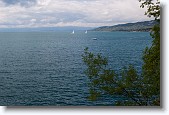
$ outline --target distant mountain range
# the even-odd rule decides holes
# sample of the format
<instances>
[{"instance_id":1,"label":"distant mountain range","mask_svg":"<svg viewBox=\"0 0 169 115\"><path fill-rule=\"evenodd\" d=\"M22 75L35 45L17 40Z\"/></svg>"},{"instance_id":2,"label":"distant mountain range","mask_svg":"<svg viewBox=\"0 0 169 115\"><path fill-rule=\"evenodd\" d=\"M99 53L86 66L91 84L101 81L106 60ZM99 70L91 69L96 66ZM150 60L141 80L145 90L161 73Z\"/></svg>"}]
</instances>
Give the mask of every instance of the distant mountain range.
<instances>
[{"instance_id":1,"label":"distant mountain range","mask_svg":"<svg viewBox=\"0 0 169 115\"><path fill-rule=\"evenodd\" d=\"M74 31L83 30L100 31L150 31L153 26L157 23L157 22L153 20L151 21L147 21L132 23L120 24L112 26L105 26L99 27L94 29L93 27L79 27L75 26L59 27L45 27L29 28L0 28L0 32L43 32L60 31L69 31L76 30Z\"/></svg>"},{"instance_id":2,"label":"distant mountain range","mask_svg":"<svg viewBox=\"0 0 169 115\"><path fill-rule=\"evenodd\" d=\"M72 26L68 26L66 27L44 27L30 28L0 28L0 32L45 32L60 31L69 31L76 30L74 31L83 30L90 30L94 28L88 27L80 27Z\"/></svg>"},{"instance_id":3,"label":"distant mountain range","mask_svg":"<svg viewBox=\"0 0 169 115\"><path fill-rule=\"evenodd\" d=\"M120 24L112 26L104 26L93 29L90 31L150 31L151 29L157 22L153 20L149 21L147 21L132 23Z\"/></svg>"}]
</instances>

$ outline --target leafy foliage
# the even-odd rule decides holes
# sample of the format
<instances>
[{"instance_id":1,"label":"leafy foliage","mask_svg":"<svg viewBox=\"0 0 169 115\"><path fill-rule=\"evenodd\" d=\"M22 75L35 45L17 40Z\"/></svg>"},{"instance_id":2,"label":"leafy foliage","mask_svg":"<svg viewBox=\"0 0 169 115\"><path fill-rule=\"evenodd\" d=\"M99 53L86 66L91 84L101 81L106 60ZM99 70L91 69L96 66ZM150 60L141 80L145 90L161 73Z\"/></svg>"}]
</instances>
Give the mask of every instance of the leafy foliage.
<instances>
[{"instance_id":1,"label":"leafy foliage","mask_svg":"<svg viewBox=\"0 0 169 115\"><path fill-rule=\"evenodd\" d=\"M120 102L116 102L119 104L122 103L126 105L130 102L130 104L135 105L141 105L143 101L139 100L140 93L140 89L141 83L137 81L141 80L137 74L137 72L133 66L131 65L127 68L123 68L123 69L120 74L116 74L115 71L108 69L107 64L108 66L107 60L106 58L101 56L101 54L95 55L88 51L88 48L86 48L83 56L83 60L87 66L88 67L86 71L85 72L88 77L89 75L90 83L90 95L88 98L91 100L95 100L99 98L100 96L108 94L111 95L117 95L122 97L122 98L124 97L130 100L131 101L125 102L126 100Z\"/></svg>"},{"instance_id":2,"label":"leafy foliage","mask_svg":"<svg viewBox=\"0 0 169 115\"><path fill-rule=\"evenodd\" d=\"M140 0L142 3L141 7L147 6L148 9L146 13L149 16L154 16L155 18L158 22L153 28L151 32L151 35L153 39L152 45L150 48L146 48L143 54L143 61L144 63L142 67L142 74L138 76L136 69L131 65L127 66L129 67L124 67L120 73L116 73L115 71L108 68L108 63L107 58L104 57L99 54L95 55L87 50L89 49L87 48L86 48L83 55L82 54L82 58L84 62L87 66L88 67L86 71L85 72L88 77L89 77L90 81L90 95L88 98L91 100L96 100L100 97L107 94L113 97L114 96L119 96L125 99L117 101L116 102L117 105L134 105L138 106L153 105L160 105L160 22L160 15L159 0L155 3L152 3L152 0Z\"/></svg>"},{"instance_id":3,"label":"leafy foliage","mask_svg":"<svg viewBox=\"0 0 169 115\"><path fill-rule=\"evenodd\" d=\"M153 3L152 0L147 0L143 2L141 6L143 6L147 5L148 10L147 10L146 14L149 16L153 16L158 23L152 28L151 35L153 39L152 45L150 48L146 48L144 52L143 57L144 64L142 68L142 73L144 85L145 85L144 92L143 96L146 97L149 102L148 103L148 104L153 105L160 105L160 1L158 0L156 0L156 3Z\"/></svg>"},{"instance_id":4,"label":"leafy foliage","mask_svg":"<svg viewBox=\"0 0 169 115\"><path fill-rule=\"evenodd\" d=\"M147 7L147 12L146 10L145 15L147 15L149 17L153 16L154 17L156 18L154 19L160 19L160 0L140 0L138 1L142 3L140 7L142 8ZM152 2L155 1L157 2Z\"/></svg>"}]
</instances>

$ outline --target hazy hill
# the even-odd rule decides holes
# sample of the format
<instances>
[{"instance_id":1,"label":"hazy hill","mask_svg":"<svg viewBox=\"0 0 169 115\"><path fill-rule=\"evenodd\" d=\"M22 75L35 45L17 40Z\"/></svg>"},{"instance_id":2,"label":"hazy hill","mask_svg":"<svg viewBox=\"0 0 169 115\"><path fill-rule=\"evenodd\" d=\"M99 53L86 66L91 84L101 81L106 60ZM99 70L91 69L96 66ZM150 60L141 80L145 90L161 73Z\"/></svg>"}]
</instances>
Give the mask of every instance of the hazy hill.
<instances>
[{"instance_id":1,"label":"hazy hill","mask_svg":"<svg viewBox=\"0 0 169 115\"><path fill-rule=\"evenodd\" d=\"M150 30L157 22L153 20L151 21L147 21L132 23L120 24L112 26L104 26L93 29L92 31L150 31Z\"/></svg>"},{"instance_id":2,"label":"hazy hill","mask_svg":"<svg viewBox=\"0 0 169 115\"><path fill-rule=\"evenodd\" d=\"M80 27L72 26L68 26L66 27L44 27L30 28L0 28L0 32L44 32L59 31L69 31L76 30L74 31L79 30L90 30L94 28L88 27Z\"/></svg>"}]
</instances>

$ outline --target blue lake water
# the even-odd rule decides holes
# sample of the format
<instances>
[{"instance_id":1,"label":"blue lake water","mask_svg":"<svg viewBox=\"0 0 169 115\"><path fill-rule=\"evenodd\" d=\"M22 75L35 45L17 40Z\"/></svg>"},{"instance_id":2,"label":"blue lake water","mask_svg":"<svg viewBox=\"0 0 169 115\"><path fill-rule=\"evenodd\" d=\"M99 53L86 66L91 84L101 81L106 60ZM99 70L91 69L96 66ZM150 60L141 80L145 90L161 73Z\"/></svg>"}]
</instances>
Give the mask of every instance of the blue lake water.
<instances>
[{"instance_id":1,"label":"blue lake water","mask_svg":"<svg viewBox=\"0 0 169 115\"><path fill-rule=\"evenodd\" d=\"M89 95L88 88L89 79L85 76L84 71L86 67L82 61L82 55L85 48L88 47L91 52L97 53L101 53L108 58L110 67L118 72L122 67L132 63L136 67L139 72L141 71L142 59L142 54L145 47L151 45L152 38L148 32L91 32L91 31L86 34L81 31L75 32L75 34L72 34L68 31L66 32L3 32L0 33L0 105L59 105L63 106L68 105L113 105L114 101L119 98L105 98L101 100L93 102L89 101L86 97ZM97 38L97 40L93 40L92 38Z\"/></svg>"}]
</instances>

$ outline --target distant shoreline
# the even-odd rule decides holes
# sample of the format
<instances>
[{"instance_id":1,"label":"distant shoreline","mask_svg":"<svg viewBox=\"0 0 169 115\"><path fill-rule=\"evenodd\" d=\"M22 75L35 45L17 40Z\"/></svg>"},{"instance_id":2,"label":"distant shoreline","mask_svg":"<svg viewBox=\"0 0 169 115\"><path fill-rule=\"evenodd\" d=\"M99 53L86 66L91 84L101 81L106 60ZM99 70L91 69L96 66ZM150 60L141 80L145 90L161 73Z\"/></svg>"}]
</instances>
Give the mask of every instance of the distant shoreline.
<instances>
[{"instance_id":1,"label":"distant shoreline","mask_svg":"<svg viewBox=\"0 0 169 115\"><path fill-rule=\"evenodd\" d=\"M128 30L124 31L126 30L122 30L110 31L103 31L93 30L89 30L89 31L102 32L151 32L151 28L148 30L134 30L126 31Z\"/></svg>"},{"instance_id":2,"label":"distant shoreline","mask_svg":"<svg viewBox=\"0 0 169 115\"><path fill-rule=\"evenodd\" d=\"M104 26L93 29L90 31L111 31L109 32L116 31L122 31L133 32L137 31L135 32L150 32L152 28L157 22L153 20L149 21L147 21L132 23L120 24L112 26Z\"/></svg>"}]
</instances>

